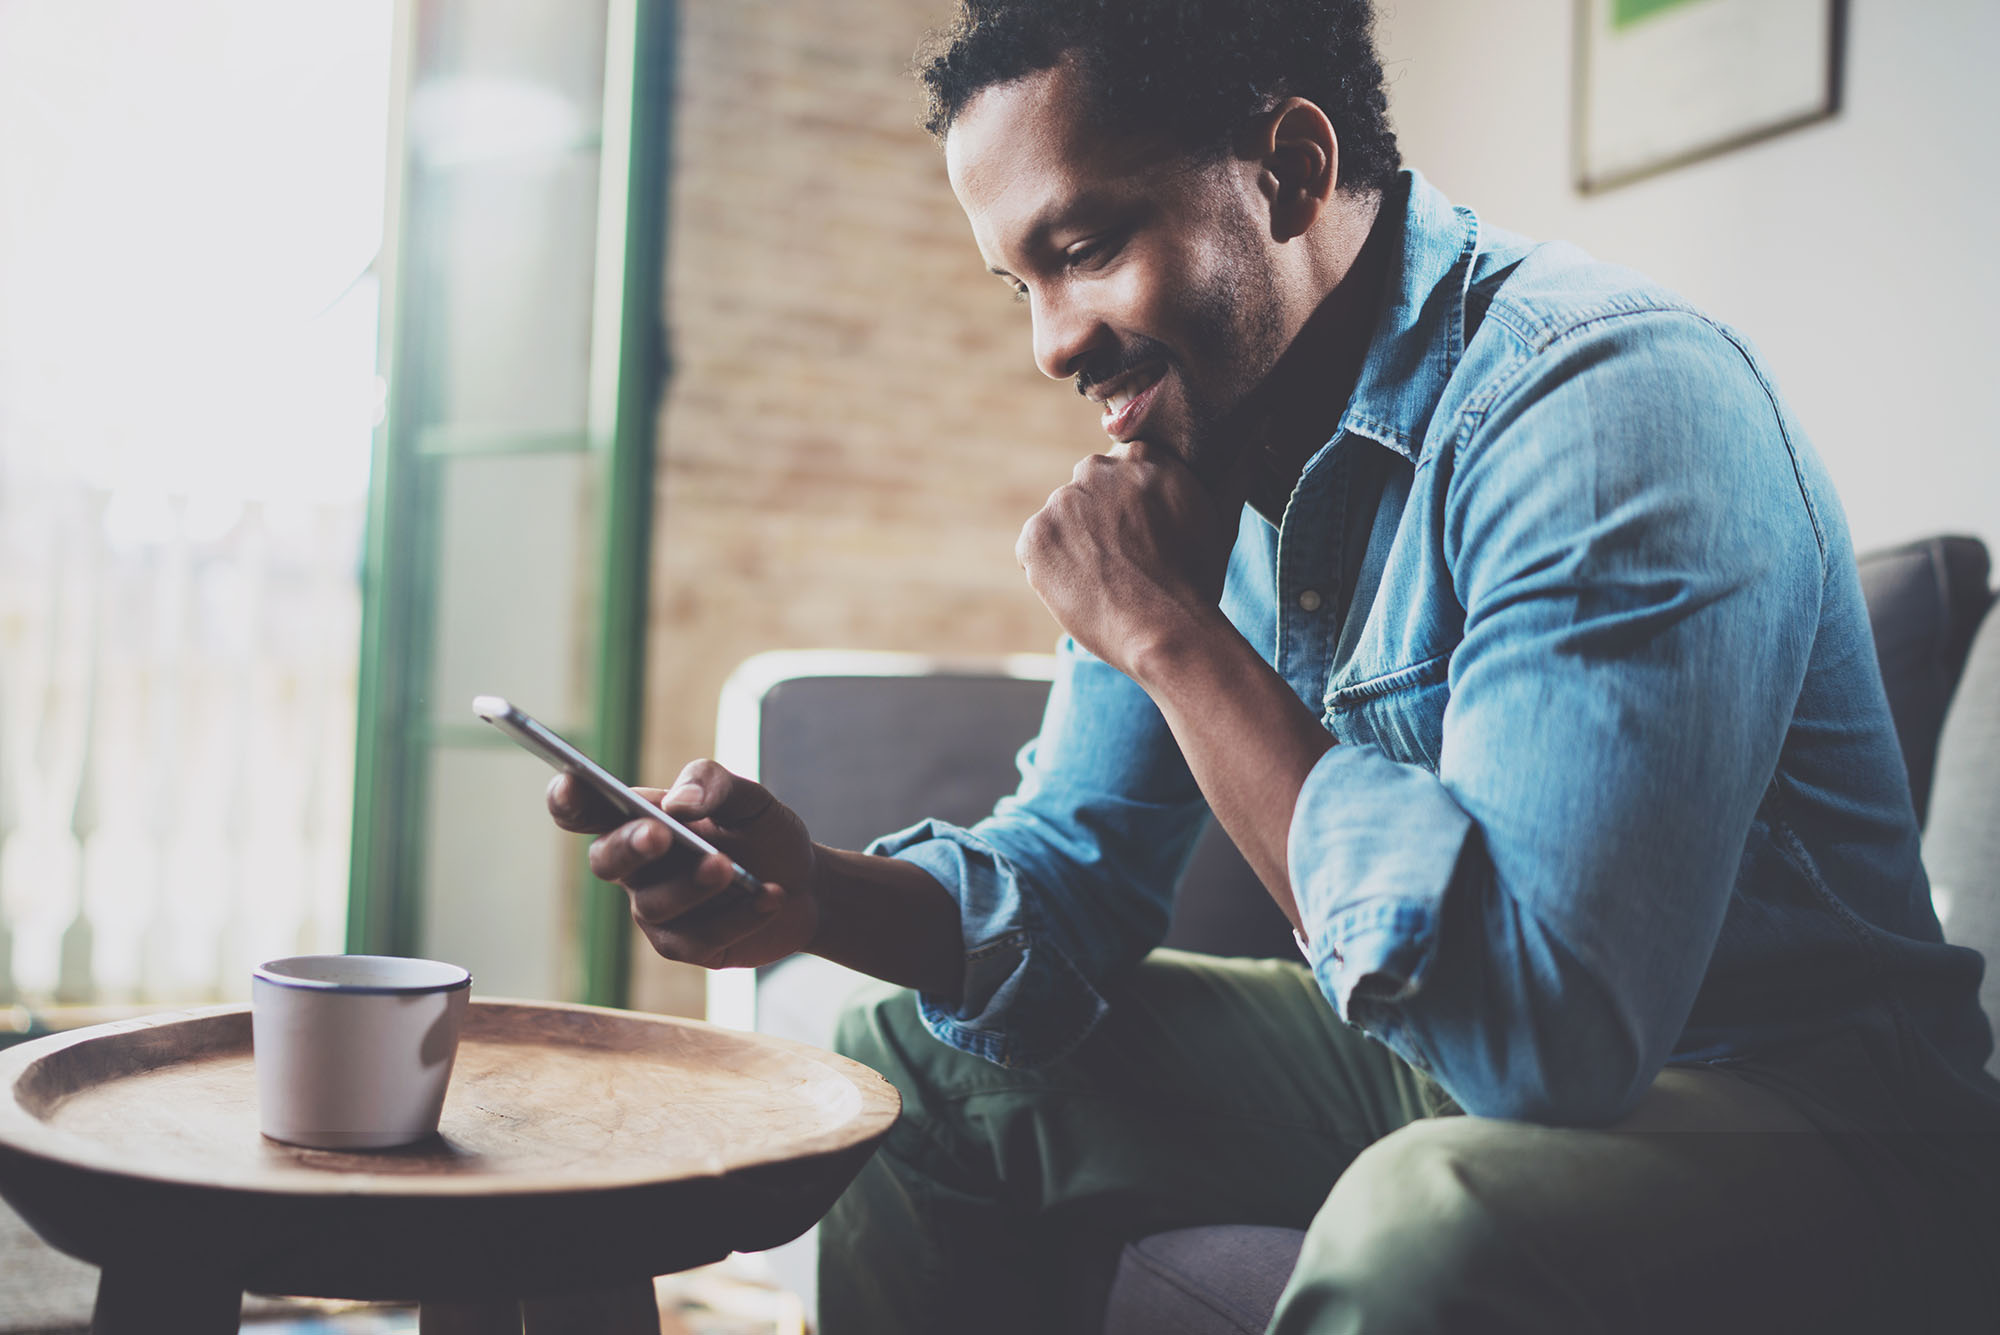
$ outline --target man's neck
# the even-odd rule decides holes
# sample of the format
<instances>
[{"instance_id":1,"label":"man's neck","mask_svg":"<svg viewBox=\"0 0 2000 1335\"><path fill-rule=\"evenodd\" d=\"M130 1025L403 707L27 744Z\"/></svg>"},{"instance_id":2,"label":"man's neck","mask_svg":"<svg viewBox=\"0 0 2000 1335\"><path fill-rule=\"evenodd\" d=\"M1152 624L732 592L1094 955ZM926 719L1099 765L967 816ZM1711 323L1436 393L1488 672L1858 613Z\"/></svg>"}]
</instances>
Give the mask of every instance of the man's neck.
<instances>
[{"instance_id":1,"label":"man's neck","mask_svg":"<svg viewBox=\"0 0 2000 1335\"><path fill-rule=\"evenodd\" d=\"M1346 264L1339 265L1338 276L1273 369L1264 398L1269 407L1246 433L1242 477L1248 502L1276 525L1306 464L1335 433L1358 379L1379 313L1382 290L1388 273L1394 220L1385 219L1379 195L1359 205L1353 231L1360 235L1346 247Z\"/></svg>"}]
</instances>

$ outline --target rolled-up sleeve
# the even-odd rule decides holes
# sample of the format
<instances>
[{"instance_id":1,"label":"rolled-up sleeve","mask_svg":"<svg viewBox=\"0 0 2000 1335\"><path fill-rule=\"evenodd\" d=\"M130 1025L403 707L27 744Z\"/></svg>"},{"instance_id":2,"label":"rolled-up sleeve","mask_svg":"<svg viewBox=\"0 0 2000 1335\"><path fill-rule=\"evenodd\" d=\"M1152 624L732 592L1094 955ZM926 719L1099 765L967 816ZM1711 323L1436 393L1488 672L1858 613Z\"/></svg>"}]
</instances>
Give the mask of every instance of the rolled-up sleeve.
<instances>
[{"instance_id":1,"label":"rolled-up sleeve","mask_svg":"<svg viewBox=\"0 0 2000 1335\"><path fill-rule=\"evenodd\" d=\"M964 990L958 1005L920 994L920 1010L929 1029L945 1042L1005 1066L1035 1066L1057 1059L1081 1043L1105 1012L1098 981L1141 957L1164 936L1175 884L1206 818L1206 805L1156 705L1125 676L1065 639L1041 732L1020 754L1021 787L970 829L932 820L875 842L868 851L898 857L922 866L958 899L965 952Z\"/></svg>"},{"instance_id":2,"label":"rolled-up sleeve","mask_svg":"<svg viewBox=\"0 0 2000 1335\"><path fill-rule=\"evenodd\" d=\"M1692 315L1657 311L1592 322L1525 358L1491 408L1466 421L1442 460L1442 556L1466 619L1451 659L1437 770L1402 762L1370 744L1334 747L1309 774L1292 815L1287 856L1316 978L1339 1012L1436 1076L1469 1112L1553 1123L1608 1122L1629 1109L1667 1060L1708 966L1753 818L1775 770L1811 648L1824 574L1821 538L1782 417L1764 382L1728 335Z\"/></svg>"}]
</instances>

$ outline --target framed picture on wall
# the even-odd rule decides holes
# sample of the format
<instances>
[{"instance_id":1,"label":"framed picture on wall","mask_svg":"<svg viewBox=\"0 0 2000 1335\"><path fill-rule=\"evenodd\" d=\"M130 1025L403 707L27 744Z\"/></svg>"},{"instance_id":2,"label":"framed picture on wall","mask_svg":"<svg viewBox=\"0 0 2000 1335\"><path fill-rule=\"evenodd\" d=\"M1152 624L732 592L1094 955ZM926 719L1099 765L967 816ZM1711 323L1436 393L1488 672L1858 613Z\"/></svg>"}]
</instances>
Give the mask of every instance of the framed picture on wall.
<instances>
[{"instance_id":1,"label":"framed picture on wall","mask_svg":"<svg viewBox=\"0 0 2000 1335\"><path fill-rule=\"evenodd\" d=\"M1839 101L1846 0L1576 0L1574 150L1577 184L1585 192L1597 191L1746 144L1834 114Z\"/></svg>"}]
</instances>

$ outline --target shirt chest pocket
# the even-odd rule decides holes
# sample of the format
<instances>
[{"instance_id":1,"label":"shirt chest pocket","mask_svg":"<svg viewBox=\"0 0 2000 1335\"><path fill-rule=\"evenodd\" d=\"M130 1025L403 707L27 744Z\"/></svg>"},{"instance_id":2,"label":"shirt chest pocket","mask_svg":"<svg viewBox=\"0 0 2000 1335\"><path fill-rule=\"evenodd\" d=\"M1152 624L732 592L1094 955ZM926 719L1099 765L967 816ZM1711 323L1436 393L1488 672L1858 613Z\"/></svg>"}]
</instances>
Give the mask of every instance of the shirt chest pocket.
<instances>
[{"instance_id":1,"label":"shirt chest pocket","mask_svg":"<svg viewBox=\"0 0 2000 1335\"><path fill-rule=\"evenodd\" d=\"M1392 759L1437 772L1440 763L1443 719L1450 693L1448 652L1390 672L1332 689L1325 698L1324 724L1342 744L1374 744Z\"/></svg>"}]
</instances>

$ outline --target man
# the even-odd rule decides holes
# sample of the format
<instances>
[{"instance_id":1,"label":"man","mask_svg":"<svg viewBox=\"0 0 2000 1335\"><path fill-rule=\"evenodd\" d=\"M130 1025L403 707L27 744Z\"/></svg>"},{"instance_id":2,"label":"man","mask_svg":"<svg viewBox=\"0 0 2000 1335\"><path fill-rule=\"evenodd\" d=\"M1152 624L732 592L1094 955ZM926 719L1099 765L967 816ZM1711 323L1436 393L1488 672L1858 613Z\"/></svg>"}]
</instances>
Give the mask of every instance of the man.
<instances>
[{"instance_id":1,"label":"man","mask_svg":"<svg viewBox=\"0 0 2000 1335\"><path fill-rule=\"evenodd\" d=\"M847 1014L840 1043L902 1089L906 1118L825 1225L821 1305L827 1333L1062 1329L1052 1253L1071 1242L1219 1221L1311 1226L1273 1331L1987 1330L1980 1224L2000 1189L1981 1150L2000 1120L1974 954L1941 942L1843 518L1827 477L1745 342L1639 276L1492 229L1398 165L1364 0L970 0L923 71L950 178L985 264L1030 305L1037 366L1100 404L1109 452L1086 459L1023 530L1016 555L1067 636L1047 716L1016 795L970 831L928 822L860 854L821 848L769 792L698 761L663 800L770 882L755 901L719 899L725 860L669 875L659 826L627 824L592 847L661 954L713 966L758 964L807 949L897 984ZM1298 930L1306 964L1149 957L1204 810L1215 814ZM569 828L608 828L560 781L550 805Z\"/></svg>"}]
</instances>

